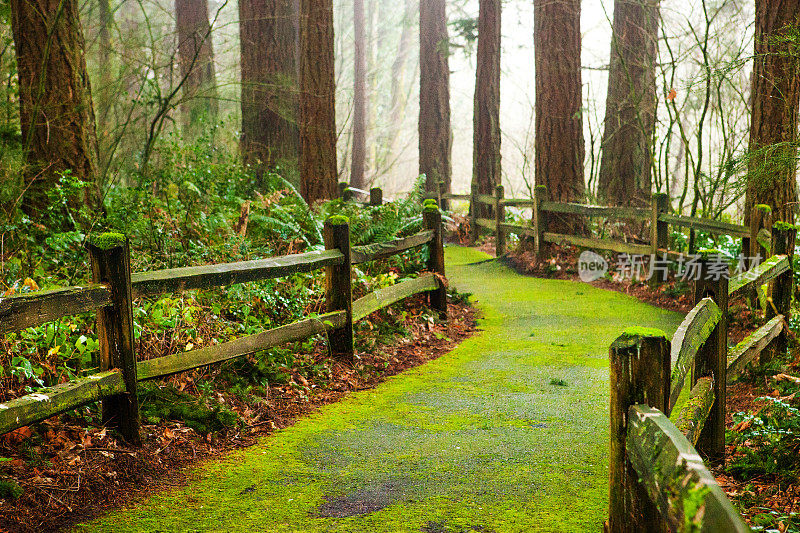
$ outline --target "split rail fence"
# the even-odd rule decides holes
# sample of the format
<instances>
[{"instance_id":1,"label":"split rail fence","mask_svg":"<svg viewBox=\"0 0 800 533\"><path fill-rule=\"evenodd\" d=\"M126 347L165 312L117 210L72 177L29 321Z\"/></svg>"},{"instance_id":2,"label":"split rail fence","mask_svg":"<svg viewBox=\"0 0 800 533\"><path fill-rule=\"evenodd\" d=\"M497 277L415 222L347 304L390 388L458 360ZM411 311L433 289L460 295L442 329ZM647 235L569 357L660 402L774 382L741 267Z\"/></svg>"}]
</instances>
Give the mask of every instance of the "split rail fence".
<instances>
[{"instance_id":1,"label":"split rail fence","mask_svg":"<svg viewBox=\"0 0 800 533\"><path fill-rule=\"evenodd\" d=\"M137 446L140 442L139 408L137 392L138 382L160 378L254 353L287 343L306 339L320 333L327 333L329 351L337 357L353 357L353 324L375 311L419 293L427 293L432 307L445 319L447 311L441 213L437 208L426 207L423 211L424 230L410 236L370 245L351 247L349 223L345 217L332 217L324 225L325 250L250 261L131 273L129 242L123 235L105 234L89 245L93 282L89 285L37 292L0 299L0 335L54 321L65 316L96 311L101 372L66 383L46 388L0 405L0 435L89 403L102 400L103 422L117 427L128 442ZM281 277L325 268L326 313L224 343L148 360L136 361L132 301L137 298L192 289L202 289ZM352 301L352 265L389 257L421 246L429 246L428 271L415 278L370 293Z\"/></svg>"},{"instance_id":2,"label":"split rail fence","mask_svg":"<svg viewBox=\"0 0 800 533\"><path fill-rule=\"evenodd\" d=\"M494 195L479 193L475 187L470 195L441 194L442 201L457 200L470 202L470 240L474 243L482 232L495 236L496 256L506 253L507 235L511 233L533 238L536 254L540 253L548 243L562 244L621 253L649 255L676 254L668 250L669 225L704 231L714 234L723 234L742 239L743 255L760 253L765 258L768 246L769 232L758 228L762 225L769 226L768 219L759 225L761 218L754 216L752 226L746 226L707 219L670 214L668 197L661 193L653 194L650 208L628 207L614 207L547 201L546 187L536 186L533 199L512 199L504 197L504 187L496 186ZM627 242L619 240L579 235L570 235L548 231L549 221L558 215L565 216L597 217L649 223L651 234L640 242ZM533 210L531 224L514 224L506 222L506 207ZM494 215L492 219L479 217L478 205L488 206ZM751 248L751 243L757 244L757 248ZM760 217L766 216L758 211Z\"/></svg>"},{"instance_id":3,"label":"split rail fence","mask_svg":"<svg viewBox=\"0 0 800 533\"><path fill-rule=\"evenodd\" d=\"M611 430L609 532L660 531L693 531L738 532L750 531L704 464L702 456L716 462L724 462L725 445L726 385L757 359L767 362L776 354L785 352L787 344L786 319L788 315L792 289L791 244L797 231L776 223L771 235L772 249L776 254L760 265L729 279L726 273L719 277L709 258L703 258L694 285L695 306L687 315L670 342L658 331L635 328L628 329L610 346L610 396ZM731 297L756 289L769 282L769 293L766 323L733 348L728 348L728 303ZM677 416L671 416L688 377L691 386L688 396Z\"/></svg>"}]
</instances>

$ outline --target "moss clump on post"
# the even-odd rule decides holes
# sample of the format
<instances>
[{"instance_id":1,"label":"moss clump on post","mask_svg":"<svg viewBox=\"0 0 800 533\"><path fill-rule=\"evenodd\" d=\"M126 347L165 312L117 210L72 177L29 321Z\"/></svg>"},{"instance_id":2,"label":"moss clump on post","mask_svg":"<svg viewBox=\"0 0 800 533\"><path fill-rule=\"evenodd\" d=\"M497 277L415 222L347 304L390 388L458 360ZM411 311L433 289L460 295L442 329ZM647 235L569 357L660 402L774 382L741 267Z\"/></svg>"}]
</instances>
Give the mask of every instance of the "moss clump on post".
<instances>
[{"instance_id":1,"label":"moss clump on post","mask_svg":"<svg viewBox=\"0 0 800 533\"><path fill-rule=\"evenodd\" d=\"M663 198L667 198L669 197L667 193L659 192L657 192L652 194L652 198L655 199Z\"/></svg>"},{"instance_id":2,"label":"moss clump on post","mask_svg":"<svg viewBox=\"0 0 800 533\"><path fill-rule=\"evenodd\" d=\"M426 199L423 203L423 211L432 211L434 212L439 211L439 207L435 199Z\"/></svg>"},{"instance_id":3,"label":"moss clump on post","mask_svg":"<svg viewBox=\"0 0 800 533\"><path fill-rule=\"evenodd\" d=\"M777 230L795 230L800 229L798 224L791 224L786 222L780 221L778 221L773 224L773 228Z\"/></svg>"},{"instance_id":4,"label":"moss clump on post","mask_svg":"<svg viewBox=\"0 0 800 533\"><path fill-rule=\"evenodd\" d=\"M113 232L105 232L98 235L94 235L90 237L89 242L91 245L102 250L109 250L114 248L124 246L126 239L125 234Z\"/></svg>"},{"instance_id":5,"label":"moss clump on post","mask_svg":"<svg viewBox=\"0 0 800 533\"><path fill-rule=\"evenodd\" d=\"M326 221L331 225L336 226L345 225L349 224L349 217L342 215L331 215Z\"/></svg>"},{"instance_id":6,"label":"moss clump on post","mask_svg":"<svg viewBox=\"0 0 800 533\"><path fill-rule=\"evenodd\" d=\"M634 327L629 327L624 330L621 336L625 338L638 337L647 337L651 338L656 337L665 338L666 340L667 337L664 331L657 328L652 328L636 326L632 326Z\"/></svg>"},{"instance_id":7,"label":"moss clump on post","mask_svg":"<svg viewBox=\"0 0 800 533\"><path fill-rule=\"evenodd\" d=\"M765 204L758 204L754 206L756 210L765 214L768 214L772 212L772 208L769 205Z\"/></svg>"}]
</instances>

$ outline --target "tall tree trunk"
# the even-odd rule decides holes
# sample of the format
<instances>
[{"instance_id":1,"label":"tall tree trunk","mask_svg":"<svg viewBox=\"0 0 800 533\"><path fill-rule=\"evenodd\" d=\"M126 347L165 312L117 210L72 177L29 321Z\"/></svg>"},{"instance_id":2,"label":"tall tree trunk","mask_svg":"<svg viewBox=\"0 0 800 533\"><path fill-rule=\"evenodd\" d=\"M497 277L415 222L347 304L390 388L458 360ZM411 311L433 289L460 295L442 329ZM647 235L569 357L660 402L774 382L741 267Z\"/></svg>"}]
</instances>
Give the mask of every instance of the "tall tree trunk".
<instances>
[{"instance_id":1,"label":"tall tree trunk","mask_svg":"<svg viewBox=\"0 0 800 533\"><path fill-rule=\"evenodd\" d=\"M332 0L301 0L301 59L300 92L300 163L301 195L310 204L335 197L337 186L337 165L335 111L335 75L333 9Z\"/></svg>"},{"instance_id":2,"label":"tall tree trunk","mask_svg":"<svg viewBox=\"0 0 800 533\"><path fill-rule=\"evenodd\" d=\"M109 0L98 0L99 22L100 26L98 35L99 47L98 45L99 53L98 61L100 73L100 85L96 104L98 120L98 128L101 134L109 132L108 122L111 104L111 90L112 78L111 55L112 51L111 38L111 27L113 24L113 14L112 14Z\"/></svg>"},{"instance_id":3,"label":"tall tree trunk","mask_svg":"<svg viewBox=\"0 0 800 533\"><path fill-rule=\"evenodd\" d=\"M477 67L474 106L473 174L481 194L494 194L495 186L501 184L501 133L499 121L501 64L501 0L480 0L478 27ZM479 204L478 217L487 218L492 214L491 205Z\"/></svg>"},{"instance_id":4,"label":"tall tree trunk","mask_svg":"<svg viewBox=\"0 0 800 533\"><path fill-rule=\"evenodd\" d=\"M535 184L547 187L549 200L563 202L582 201L584 194L583 165L585 152L581 112L582 95L581 88L581 65L580 0L534 0L535 81L536 94L535 103ZM554 221L553 229L560 231L576 226L563 219Z\"/></svg>"},{"instance_id":5,"label":"tall tree trunk","mask_svg":"<svg viewBox=\"0 0 800 533\"><path fill-rule=\"evenodd\" d=\"M294 0L239 0L241 56L241 100L242 122L241 150L244 162L254 167L259 176L267 169L279 164L295 168L297 163L299 136L297 124L297 105L296 24L295 19L298 15L294 8Z\"/></svg>"},{"instance_id":6,"label":"tall tree trunk","mask_svg":"<svg viewBox=\"0 0 800 533\"><path fill-rule=\"evenodd\" d=\"M183 83L182 87L183 101L182 107L183 131L192 139L196 138L202 130L200 122L204 119L211 124L216 122L218 113L213 44L209 20L207 0L175 0L176 21L178 37L178 53Z\"/></svg>"},{"instance_id":7,"label":"tall tree trunk","mask_svg":"<svg viewBox=\"0 0 800 533\"><path fill-rule=\"evenodd\" d=\"M94 111L84 53L85 45L76 0L10 0L11 21L18 67L21 131L28 164L24 175L28 188L22 201L22 209L33 220L40 221L44 219L48 191L55 189L60 173L68 171L76 178L88 184L82 191L82 197L70 199L69 217L75 218L73 210L83 204L96 208L100 206L99 188L96 183L98 171L98 158ZM64 230L72 225L65 222Z\"/></svg>"},{"instance_id":8,"label":"tall tree trunk","mask_svg":"<svg viewBox=\"0 0 800 533\"><path fill-rule=\"evenodd\" d=\"M655 122L656 92L655 81L656 48L659 20L659 0L615 0L609 76L598 188L598 196L609 205L649 205L651 188L652 150Z\"/></svg>"},{"instance_id":9,"label":"tall tree trunk","mask_svg":"<svg viewBox=\"0 0 800 533\"><path fill-rule=\"evenodd\" d=\"M419 142L419 172L426 175L426 191L436 191L439 181L444 182L443 192L450 192L451 170L451 154L452 138L450 122L448 49L448 38L445 0L421 0L420 5L420 63Z\"/></svg>"},{"instance_id":10,"label":"tall tree trunk","mask_svg":"<svg viewBox=\"0 0 800 533\"><path fill-rule=\"evenodd\" d=\"M381 144L384 150L381 159L386 162L392 161L407 102L406 92L405 75L407 59L410 53L413 40L413 23L418 7L418 0L406 0L401 33L396 57L391 66L390 93L390 118L385 131L385 138Z\"/></svg>"},{"instance_id":11,"label":"tall tree trunk","mask_svg":"<svg viewBox=\"0 0 800 533\"><path fill-rule=\"evenodd\" d=\"M754 205L761 204L769 205L773 212L772 220L794 223L798 198L796 181L798 110L798 100L800 96L800 59L795 38L800 20L800 0L757 0L755 24L755 56L752 80L752 116L751 120L745 214L748 220Z\"/></svg>"},{"instance_id":12,"label":"tall tree trunk","mask_svg":"<svg viewBox=\"0 0 800 533\"><path fill-rule=\"evenodd\" d=\"M365 174L366 144L366 114L367 110L366 93L366 83L367 71L364 0L353 0L354 30L354 42L355 46L354 59L354 87L352 133L352 158L350 183L353 187L364 189L366 185Z\"/></svg>"}]
</instances>

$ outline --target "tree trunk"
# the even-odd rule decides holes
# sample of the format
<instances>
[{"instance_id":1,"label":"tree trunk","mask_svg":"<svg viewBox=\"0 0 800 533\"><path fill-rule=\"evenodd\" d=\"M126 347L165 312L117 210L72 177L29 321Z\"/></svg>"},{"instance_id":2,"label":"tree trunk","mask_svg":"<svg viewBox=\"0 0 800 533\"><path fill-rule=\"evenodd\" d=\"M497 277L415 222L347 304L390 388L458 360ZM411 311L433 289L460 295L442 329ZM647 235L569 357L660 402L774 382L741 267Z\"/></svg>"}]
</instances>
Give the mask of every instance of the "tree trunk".
<instances>
[{"instance_id":1,"label":"tree trunk","mask_svg":"<svg viewBox=\"0 0 800 533\"><path fill-rule=\"evenodd\" d=\"M583 167L584 151L582 121L580 5L580 0L534 0L535 85L536 89L535 110L535 184L546 186L549 200L563 202L582 201L584 194ZM550 231L564 231L577 226L559 217L551 216Z\"/></svg>"},{"instance_id":2,"label":"tree trunk","mask_svg":"<svg viewBox=\"0 0 800 533\"><path fill-rule=\"evenodd\" d=\"M110 110L112 101L111 96L112 75L111 58L112 47L110 34L113 18L109 0L98 0L99 22L100 26L98 35L99 47L99 55L98 59L100 74L100 84L96 106L97 108L98 128L102 135L110 132L109 122Z\"/></svg>"},{"instance_id":3,"label":"tree trunk","mask_svg":"<svg viewBox=\"0 0 800 533\"><path fill-rule=\"evenodd\" d=\"M332 0L301 0L301 64L300 87L300 163L301 195L311 205L317 201L334 198L337 190L337 157L336 148L334 34Z\"/></svg>"},{"instance_id":4,"label":"tree trunk","mask_svg":"<svg viewBox=\"0 0 800 533\"><path fill-rule=\"evenodd\" d=\"M70 198L63 229L71 229L72 224L66 222L71 216L76 223L74 212L82 203L96 209L100 207L99 189L96 183L98 171L98 158L94 111L84 53L85 43L79 19L78 2L74 0L11 0L11 21L18 67L21 132L27 160L25 182L28 187L22 202L22 210L34 221L43 221L47 206L47 193L55 189L59 181L59 174L68 171L77 179L90 185L83 188L81 198Z\"/></svg>"},{"instance_id":5,"label":"tree trunk","mask_svg":"<svg viewBox=\"0 0 800 533\"><path fill-rule=\"evenodd\" d=\"M436 191L439 182L444 182L443 192L450 192L451 170L451 154L452 138L450 122L449 91L448 40L445 0L421 0L420 5L420 69L419 152L419 172L426 175L426 191Z\"/></svg>"},{"instance_id":6,"label":"tree trunk","mask_svg":"<svg viewBox=\"0 0 800 533\"><path fill-rule=\"evenodd\" d=\"M502 184L501 173L501 132L499 122L500 99L501 55L501 0L480 0L478 32L477 67L474 107L473 173L480 194L494 194L496 185ZM480 204L477 215L482 218L490 218L494 214L490 205Z\"/></svg>"},{"instance_id":7,"label":"tree trunk","mask_svg":"<svg viewBox=\"0 0 800 533\"><path fill-rule=\"evenodd\" d=\"M218 112L213 45L208 14L208 0L175 0L176 21L178 38L178 53L181 70L183 101L181 108L184 134L192 141L202 132L202 121L212 124L216 123Z\"/></svg>"},{"instance_id":8,"label":"tree trunk","mask_svg":"<svg viewBox=\"0 0 800 533\"><path fill-rule=\"evenodd\" d=\"M297 121L297 103L296 26L295 19L298 15L294 8L294 0L239 0L241 56L241 84L242 137L240 145L243 161L255 168L257 175L261 176L264 170L280 165L296 168L299 140Z\"/></svg>"},{"instance_id":9,"label":"tree trunk","mask_svg":"<svg viewBox=\"0 0 800 533\"><path fill-rule=\"evenodd\" d=\"M659 13L659 0L615 0L609 76L598 188L598 197L609 205L649 205L651 189L652 148L655 125L656 90L655 82L656 46L658 35Z\"/></svg>"},{"instance_id":10,"label":"tree trunk","mask_svg":"<svg viewBox=\"0 0 800 533\"><path fill-rule=\"evenodd\" d=\"M353 0L354 28L354 42L355 46L354 61L354 87L352 133L352 158L350 183L353 187L364 189L366 185L365 174L366 144L366 78L367 74L364 0Z\"/></svg>"},{"instance_id":11,"label":"tree trunk","mask_svg":"<svg viewBox=\"0 0 800 533\"><path fill-rule=\"evenodd\" d=\"M749 144L749 152L745 215L749 224L749 216L754 205L765 204L771 207L774 221L794 222L798 198L796 182L798 109L798 99L800 95L800 65L795 36L797 32L800 0L757 0L755 24L755 56L752 79L752 114Z\"/></svg>"},{"instance_id":12,"label":"tree trunk","mask_svg":"<svg viewBox=\"0 0 800 533\"><path fill-rule=\"evenodd\" d=\"M418 0L406 0L403 22L397 53L391 67L390 92L390 118L384 133L385 136L382 143L383 149L381 160L391 165L402 124L407 103L407 90L405 80L406 63L411 50L413 39L413 24L418 8Z\"/></svg>"}]
</instances>

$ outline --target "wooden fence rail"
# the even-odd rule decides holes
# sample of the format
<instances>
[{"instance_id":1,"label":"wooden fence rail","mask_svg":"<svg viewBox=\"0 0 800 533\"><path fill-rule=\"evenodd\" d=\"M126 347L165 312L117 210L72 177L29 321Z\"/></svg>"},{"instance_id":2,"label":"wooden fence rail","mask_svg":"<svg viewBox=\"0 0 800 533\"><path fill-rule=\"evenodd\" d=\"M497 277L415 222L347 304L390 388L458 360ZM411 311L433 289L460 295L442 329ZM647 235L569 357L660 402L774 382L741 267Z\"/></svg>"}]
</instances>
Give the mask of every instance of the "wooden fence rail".
<instances>
[{"instance_id":1,"label":"wooden fence rail","mask_svg":"<svg viewBox=\"0 0 800 533\"><path fill-rule=\"evenodd\" d=\"M580 247L634 254L674 253L667 250L670 225L742 238L744 255L749 254L750 240L756 241L758 233L746 226L707 219L677 215L667 213L669 205L666 195L659 193L653 195L650 208L591 205L548 201L546 187L536 186L534 198L504 198L501 189L500 196L481 193L475 187L470 195L456 194L441 194L442 199L467 200L473 205L491 206L496 212L498 208L511 207L534 210L530 225L505 223L505 216L492 220L475 216L476 209L471 209L471 241L475 241L483 229L503 241L496 251L498 256L505 252L504 236L512 233L522 236L534 236L537 256L542 253L545 243L566 244ZM582 235L564 235L548 231L548 220L553 214L598 217L629 221L650 222L651 232L648 244L610 240Z\"/></svg>"},{"instance_id":2,"label":"wooden fence rail","mask_svg":"<svg viewBox=\"0 0 800 533\"><path fill-rule=\"evenodd\" d=\"M610 501L607 531L611 533L643 531L698 531L729 532L750 531L705 466L700 454L714 461L724 461L726 381L740 375L746 366L758 357L767 360L775 353L785 351L785 318L789 312L789 301L784 292L791 292L791 255L785 243L795 242L796 229L777 223L772 230L771 241L782 255L772 257L748 274L728 281L727 275L711 276L711 259L703 258L694 284L695 306L687 315L670 342L659 332L630 329L612 344L610 350L611 432ZM750 287L760 286L772 279L769 300L773 315L767 323L729 351L727 343L727 316L729 296ZM672 424L668 417L684 387L685 378L690 374L692 386L686 401Z\"/></svg>"},{"instance_id":3,"label":"wooden fence rail","mask_svg":"<svg viewBox=\"0 0 800 533\"><path fill-rule=\"evenodd\" d=\"M432 306L444 320L447 313L441 215L437 206L426 205L422 212L425 230L410 236L372 245L350 247L349 222L345 217L332 217L324 224L326 250L252 261L171 269L131 274L128 239L119 234L104 234L97 237L89 247L94 284L40 292L0 299L0 335L35 326L73 314L97 311L101 372L52 387L0 404L0 435L94 401L103 401L103 420L119 429L123 437L132 445L140 444L137 383L163 377L255 353L273 347L327 333L330 353L341 356L353 356L353 323L384 307L416 294L427 293ZM133 337L132 302L134 298L190 289L199 289L280 277L322 268L326 270L326 313L224 343L143 361L136 361ZM371 293L353 303L351 295L352 265L389 257L425 245L429 247L428 271L420 276ZM373 189L370 194L374 205L380 205L382 194Z\"/></svg>"}]
</instances>

